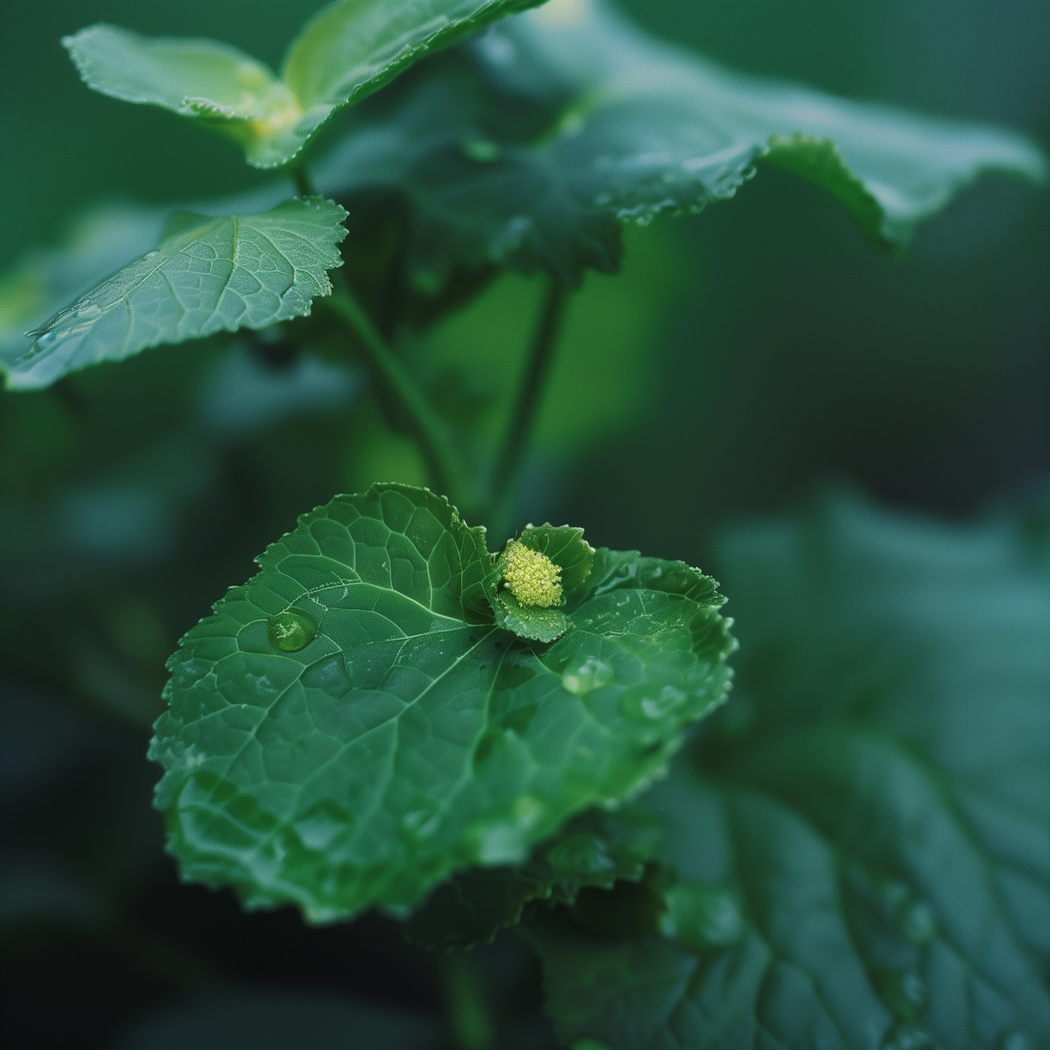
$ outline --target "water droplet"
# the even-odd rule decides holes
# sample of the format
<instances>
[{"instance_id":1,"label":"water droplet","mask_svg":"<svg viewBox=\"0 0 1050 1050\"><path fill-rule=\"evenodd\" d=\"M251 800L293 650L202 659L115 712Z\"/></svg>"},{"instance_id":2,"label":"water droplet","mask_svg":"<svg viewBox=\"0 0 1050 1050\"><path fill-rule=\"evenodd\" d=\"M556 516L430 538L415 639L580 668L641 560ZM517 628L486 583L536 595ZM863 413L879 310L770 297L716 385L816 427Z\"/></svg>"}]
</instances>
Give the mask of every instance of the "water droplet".
<instances>
[{"instance_id":1,"label":"water droplet","mask_svg":"<svg viewBox=\"0 0 1050 1050\"><path fill-rule=\"evenodd\" d=\"M894 1013L905 1020L912 1021L920 1017L928 1005L928 993L925 983L917 972L904 969L890 969L880 972L877 978L879 989L884 1000Z\"/></svg>"},{"instance_id":2,"label":"water droplet","mask_svg":"<svg viewBox=\"0 0 1050 1050\"><path fill-rule=\"evenodd\" d=\"M603 842L594 835L587 833L577 833L556 844L547 851L546 859L555 869L572 874L589 875L612 871L615 867L615 862L609 855Z\"/></svg>"},{"instance_id":3,"label":"water droplet","mask_svg":"<svg viewBox=\"0 0 1050 1050\"><path fill-rule=\"evenodd\" d=\"M40 349L44 349L56 342L56 337L54 331L46 331L36 337L36 344Z\"/></svg>"},{"instance_id":4,"label":"water droplet","mask_svg":"<svg viewBox=\"0 0 1050 1050\"><path fill-rule=\"evenodd\" d=\"M284 652L296 652L302 650L317 636L317 625L309 616L296 610L288 610L267 619L267 628L269 639L274 647Z\"/></svg>"},{"instance_id":5,"label":"water droplet","mask_svg":"<svg viewBox=\"0 0 1050 1050\"><path fill-rule=\"evenodd\" d=\"M936 923L931 906L923 900L910 900L900 906L898 913L898 920L901 931L905 938L913 944L921 946L932 940L936 933Z\"/></svg>"},{"instance_id":6,"label":"water droplet","mask_svg":"<svg viewBox=\"0 0 1050 1050\"><path fill-rule=\"evenodd\" d=\"M316 806L309 812L296 819L293 826L303 843L308 849L320 851L327 850L337 836L349 830L354 825L348 813L328 801Z\"/></svg>"},{"instance_id":7,"label":"water droplet","mask_svg":"<svg viewBox=\"0 0 1050 1050\"><path fill-rule=\"evenodd\" d=\"M479 163L491 163L499 159L502 155L502 149L497 143L486 139L467 139L461 142L462 151L467 158Z\"/></svg>"},{"instance_id":8,"label":"water droplet","mask_svg":"<svg viewBox=\"0 0 1050 1050\"><path fill-rule=\"evenodd\" d=\"M935 1044L932 1038L923 1030L911 1024L896 1024L885 1035L880 1046L880 1050L933 1050Z\"/></svg>"},{"instance_id":9,"label":"water droplet","mask_svg":"<svg viewBox=\"0 0 1050 1050\"><path fill-rule=\"evenodd\" d=\"M621 703L623 712L629 717L643 721L655 721L664 717L688 701L688 694L674 686L665 685L655 695L647 692L626 694Z\"/></svg>"},{"instance_id":10,"label":"water droplet","mask_svg":"<svg viewBox=\"0 0 1050 1050\"><path fill-rule=\"evenodd\" d=\"M615 674L612 666L595 657L589 656L585 658L578 658L570 662L562 673L562 685L568 691L576 695L584 695L595 689L608 685L614 680Z\"/></svg>"},{"instance_id":11,"label":"water droplet","mask_svg":"<svg viewBox=\"0 0 1050 1050\"><path fill-rule=\"evenodd\" d=\"M520 863L528 854L528 847L524 839L524 829L512 822L490 821L475 825L467 834L473 846L474 859L477 863L493 865Z\"/></svg>"},{"instance_id":12,"label":"water droplet","mask_svg":"<svg viewBox=\"0 0 1050 1050\"><path fill-rule=\"evenodd\" d=\"M746 931L746 923L737 896L729 889L682 883L671 888L665 895L666 909L660 920L661 933L697 951L731 947L742 939Z\"/></svg>"},{"instance_id":13,"label":"water droplet","mask_svg":"<svg viewBox=\"0 0 1050 1050\"><path fill-rule=\"evenodd\" d=\"M440 824L439 816L429 810L422 809L410 811L401 820L402 827L407 833L418 839L425 839L431 837L437 830Z\"/></svg>"},{"instance_id":14,"label":"water droplet","mask_svg":"<svg viewBox=\"0 0 1050 1050\"><path fill-rule=\"evenodd\" d=\"M340 700L349 694L353 685L345 667L345 660L342 653L338 653L306 668L300 679L304 687L321 690L334 699Z\"/></svg>"},{"instance_id":15,"label":"water droplet","mask_svg":"<svg viewBox=\"0 0 1050 1050\"><path fill-rule=\"evenodd\" d=\"M1030 1041L1025 1033L1017 1029L1008 1029L1000 1033L997 1038L996 1043L997 1050L1030 1050Z\"/></svg>"}]
</instances>

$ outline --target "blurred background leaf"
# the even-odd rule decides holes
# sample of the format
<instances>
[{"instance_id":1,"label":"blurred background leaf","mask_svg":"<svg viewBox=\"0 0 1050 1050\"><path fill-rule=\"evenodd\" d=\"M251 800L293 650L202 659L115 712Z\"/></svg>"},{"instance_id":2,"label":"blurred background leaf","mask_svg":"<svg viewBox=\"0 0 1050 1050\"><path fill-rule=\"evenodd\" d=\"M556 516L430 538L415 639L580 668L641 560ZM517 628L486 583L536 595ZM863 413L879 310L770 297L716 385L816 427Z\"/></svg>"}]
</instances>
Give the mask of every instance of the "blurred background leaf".
<instances>
[{"instance_id":1,"label":"blurred background leaf","mask_svg":"<svg viewBox=\"0 0 1050 1050\"><path fill-rule=\"evenodd\" d=\"M290 911L244 917L230 895L179 885L148 800L156 775L142 759L163 676L161 661L227 583L252 574L252 556L313 506L377 480L423 480L414 446L391 428L346 349L301 320L267 333L168 348L70 378L48 392L0 395L0 676L4 858L0 863L0 1040L16 1048L104 1047L182 1025L178 1013L205 992L250 986L348 995L435 1018L442 1005L433 959L404 945L394 925L373 915L352 926L308 931ZM730 201L693 218L629 230L622 276L589 275L572 303L515 521L572 520L596 543L707 564L711 530L740 515L775 511L827 476L844 476L893 504L960 515L1027 485L1050 469L1050 309L1050 195L1007 180L987 179L921 231L908 258L895 261L867 242L828 195L772 169ZM54 0L13 10L0 37L0 273L20 269L22 313L46 313L36 281L47 249L99 203L159 225L171 205L266 189L273 177L247 168L238 148L159 111L123 105L84 89L58 40L95 20L127 25L143 33L219 37L273 65L318 0L187 0L174 6L119 0ZM650 30L745 72L788 77L840 94L962 118L1006 123L1050 144L1050 7L1042 0L888 0L880 5L816 0L622 0L624 8ZM480 426L479 460L490 451L539 306L540 285L518 276L500 278L465 312L414 337L405 351L424 371L432 396L456 427ZM539 975L527 954L499 937L475 967L493 1005L500 1049L553 1046L551 1030L539 1015ZM1031 536L1050 536L1046 500L1032 499L1024 523ZM122 237L109 270L137 254ZM0 327L17 331L23 317L3 312ZM98 276L69 274L69 292Z\"/></svg>"}]
</instances>

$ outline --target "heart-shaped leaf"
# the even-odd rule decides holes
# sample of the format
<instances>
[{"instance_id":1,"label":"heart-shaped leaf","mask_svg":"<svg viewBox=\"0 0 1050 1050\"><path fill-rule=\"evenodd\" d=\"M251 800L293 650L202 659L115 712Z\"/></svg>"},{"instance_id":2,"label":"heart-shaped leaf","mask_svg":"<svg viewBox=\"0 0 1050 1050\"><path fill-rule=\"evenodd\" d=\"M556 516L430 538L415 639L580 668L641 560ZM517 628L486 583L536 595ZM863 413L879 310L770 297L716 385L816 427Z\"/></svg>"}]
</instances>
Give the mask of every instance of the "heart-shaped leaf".
<instances>
[{"instance_id":1,"label":"heart-shaped leaf","mask_svg":"<svg viewBox=\"0 0 1050 1050\"><path fill-rule=\"evenodd\" d=\"M148 348L243 328L264 328L276 322L309 314L313 297L330 294L331 286L326 271L342 264L337 246L345 235L343 208L320 198L296 198L263 213L218 218L196 215L179 215L158 247L132 262L31 333L32 342L25 353L7 351L3 362L9 388L29 389L47 386L69 373L99 362L123 360Z\"/></svg>"},{"instance_id":2,"label":"heart-shaped leaf","mask_svg":"<svg viewBox=\"0 0 1050 1050\"><path fill-rule=\"evenodd\" d=\"M635 554L598 550L590 583L564 607L572 628L553 645L527 641L495 625L491 603L498 569L480 528L468 528L447 501L425 490L386 484L358 496L343 496L312 512L260 558L261 573L216 604L215 613L190 631L170 663L169 712L159 720L151 755L166 767L156 796L186 878L235 886L250 907L296 902L313 922L343 918L371 905L411 906L451 872L472 866L516 863L571 816L593 805L614 805L658 774L679 745L682 728L720 704L728 684L727 656L733 645L714 584L693 569L696 585L691 594L629 567L646 561Z\"/></svg>"},{"instance_id":3,"label":"heart-shaped leaf","mask_svg":"<svg viewBox=\"0 0 1050 1050\"><path fill-rule=\"evenodd\" d=\"M155 104L206 124L243 144L250 164L264 168L284 165L295 157L336 110L372 94L421 57L453 43L500 18L534 5L543 0L419 0L393 4L386 0L337 0L312 18L287 52L281 76L236 48L207 39L146 38L128 30L104 24L94 25L62 40L87 86L127 102Z\"/></svg>"},{"instance_id":4,"label":"heart-shaped leaf","mask_svg":"<svg viewBox=\"0 0 1050 1050\"><path fill-rule=\"evenodd\" d=\"M662 914L648 936L613 939L552 916L530 927L545 962L550 1009L564 1040L595 1038L618 1050L679 1046L721 1048L760 1045L988 1048L1050 1046L1050 998L1045 981L1050 952L1050 598L1044 567L1009 521L951 529L880 514L853 503L837 502L804 521L738 531L724 545L721 563L745 630L739 692L643 803L666 824L661 860L679 879L662 897Z\"/></svg>"}]
</instances>

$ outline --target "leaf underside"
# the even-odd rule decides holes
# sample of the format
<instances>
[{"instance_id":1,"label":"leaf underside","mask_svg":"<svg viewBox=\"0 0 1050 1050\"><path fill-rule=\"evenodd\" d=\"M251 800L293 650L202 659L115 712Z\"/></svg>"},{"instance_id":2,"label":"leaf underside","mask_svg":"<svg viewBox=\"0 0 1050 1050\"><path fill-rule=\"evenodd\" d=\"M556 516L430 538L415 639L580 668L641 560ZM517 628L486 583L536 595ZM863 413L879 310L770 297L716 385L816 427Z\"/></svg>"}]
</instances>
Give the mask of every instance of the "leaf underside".
<instances>
[{"instance_id":1,"label":"leaf underside","mask_svg":"<svg viewBox=\"0 0 1050 1050\"><path fill-rule=\"evenodd\" d=\"M496 20L529 7L542 0L412 0L391 5L387 0L338 0L314 15L287 51L281 76L236 48L206 39L149 38L105 23L92 26L62 40L83 80L92 89L127 102L155 104L211 127L243 144L249 164L263 168L279 167L292 161L336 111L373 93L425 55L448 46Z\"/></svg>"},{"instance_id":2,"label":"leaf underside","mask_svg":"<svg viewBox=\"0 0 1050 1050\"><path fill-rule=\"evenodd\" d=\"M345 235L343 208L319 198L291 199L264 213L218 218L184 215L158 248L129 264L32 332L30 348L4 345L8 386L19 390L46 387L68 373L105 361L121 361L148 348L243 328L257 329L309 313L312 299L332 292L326 271L342 264L337 246Z\"/></svg>"},{"instance_id":3,"label":"leaf underside","mask_svg":"<svg viewBox=\"0 0 1050 1050\"><path fill-rule=\"evenodd\" d=\"M745 633L738 694L641 802L666 825L661 862L678 875L657 930L634 938L603 938L557 916L546 916L528 929L545 962L548 1006L564 1041L592 1037L617 1050L795 1045L975 1048L1050 1047L1050 997L1045 980L1050 953L1050 651L1050 590L1017 532L1001 523L965 529L910 522L840 500L801 521L735 533L723 547L721 565Z\"/></svg>"},{"instance_id":4,"label":"leaf underside","mask_svg":"<svg viewBox=\"0 0 1050 1050\"><path fill-rule=\"evenodd\" d=\"M541 844L526 862L516 866L468 869L439 886L403 926L408 940L429 948L447 951L468 949L479 943L490 943L499 930L518 924L526 907L540 901L548 906L573 904L583 888L611 889L618 881L638 882L645 874L645 864L657 853L663 830L647 814L635 809L613 814L594 809L569 822L550 840Z\"/></svg>"},{"instance_id":5,"label":"leaf underside","mask_svg":"<svg viewBox=\"0 0 1050 1050\"><path fill-rule=\"evenodd\" d=\"M496 264L531 272L542 267L575 284L584 269L616 270L620 254L619 221L648 222L659 213L690 213L735 194L762 160L781 166L827 189L847 207L869 235L890 246L906 246L919 222L944 207L956 192L986 170L1001 170L1042 180L1046 160L1025 138L992 128L925 118L884 107L846 101L795 85L743 76L645 36L599 0L553 0L539 9L497 24L454 54L440 57L354 113L355 126L320 168L319 185L336 198L384 186L403 194L413 210L408 249L411 272L419 288L441 285L457 266L469 271Z\"/></svg>"},{"instance_id":6,"label":"leaf underside","mask_svg":"<svg viewBox=\"0 0 1050 1050\"><path fill-rule=\"evenodd\" d=\"M489 599L496 565L480 529L469 529L444 499L408 486L375 486L364 495L339 497L302 518L297 529L266 550L257 576L216 604L215 613L189 632L170 664L169 712L158 721L151 755L166 767L156 800L166 816L171 847L188 879L235 886L249 907L296 902L312 922L345 918L371 905L411 906L457 868L518 863L568 818L592 805L614 805L660 772L679 744L682 728L719 704L729 681L725 658L733 646L713 584L697 572L700 600L632 576L599 593L589 587L564 608L573 627L553 645L529 642L495 626ZM637 554L598 551L594 578L608 580L603 563L626 564Z\"/></svg>"}]
</instances>

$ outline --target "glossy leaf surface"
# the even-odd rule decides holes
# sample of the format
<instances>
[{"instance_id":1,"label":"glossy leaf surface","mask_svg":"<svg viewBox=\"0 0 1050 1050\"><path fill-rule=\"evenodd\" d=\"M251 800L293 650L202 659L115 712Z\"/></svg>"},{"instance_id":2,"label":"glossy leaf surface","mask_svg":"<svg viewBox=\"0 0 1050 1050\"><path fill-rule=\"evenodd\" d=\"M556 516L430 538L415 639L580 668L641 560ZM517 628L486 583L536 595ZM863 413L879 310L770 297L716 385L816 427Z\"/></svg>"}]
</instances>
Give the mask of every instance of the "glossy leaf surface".
<instances>
[{"instance_id":1,"label":"glossy leaf surface","mask_svg":"<svg viewBox=\"0 0 1050 1050\"><path fill-rule=\"evenodd\" d=\"M1045 179L1046 161L1032 144L1009 131L923 117L886 107L850 102L800 86L731 73L707 60L651 39L599 0L553 0L543 7L494 26L454 60L443 61L358 116L359 125L332 156L321 184L333 195L385 184L405 194L416 214L408 237L417 281L437 282L453 260L469 268L492 262L530 272L541 266L575 282L585 267L614 271L620 254L618 220L646 223L659 213L690 213L735 194L762 161L782 166L828 190L842 202L871 236L894 247L908 243L917 224L946 205L953 195L984 171L999 170Z\"/></svg>"},{"instance_id":2,"label":"glossy leaf surface","mask_svg":"<svg viewBox=\"0 0 1050 1050\"><path fill-rule=\"evenodd\" d=\"M339 206L319 198L292 199L264 213L217 218L189 215L177 217L176 228L158 247L117 272L31 333L32 341L26 353L11 353L4 362L9 387L25 389L44 387L71 372L100 362L123 360L147 348L244 328L260 328L309 313L312 298L332 292L326 271L341 264L337 246L346 233L341 223L345 213Z\"/></svg>"},{"instance_id":3,"label":"glossy leaf surface","mask_svg":"<svg viewBox=\"0 0 1050 1050\"><path fill-rule=\"evenodd\" d=\"M166 817L172 849L189 879L235 886L250 907L296 902L313 922L344 918L370 905L411 906L457 868L517 863L572 815L595 804L614 804L658 774L679 744L681 729L720 703L729 680L725 658L733 646L713 582L697 573L698 591L691 597L635 575L611 580L604 564L629 565L638 555L598 550L591 586L565 607L573 627L553 645L527 642L495 626L490 602L496 566L481 529L468 528L444 499L406 486L375 486L364 495L341 497L301 518L300 525L260 557L261 573L218 603L213 614L188 633L170 664L169 711L158 723L151 755L167 768L156 798Z\"/></svg>"},{"instance_id":4,"label":"glossy leaf surface","mask_svg":"<svg viewBox=\"0 0 1050 1050\"><path fill-rule=\"evenodd\" d=\"M804 521L744 530L725 542L719 566L732 591L744 638L739 694L643 802L667 824L662 860L679 878L666 894L658 931L630 939L607 939L550 918L532 932L546 963L549 1007L565 1040L593 1037L616 1049L789 1045L977 1048L1050 1045L1050 998L1044 981L1050 952L1050 646L1050 599L1044 568L1014 528L1004 522L963 529L909 521L842 501L824 506Z\"/></svg>"},{"instance_id":5,"label":"glossy leaf surface","mask_svg":"<svg viewBox=\"0 0 1050 1050\"><path fill-rule=\"evenodd\" d=\"M128 102L154 104L205 123L243 144L250 164L264 168L280 166L292 160L336 110L373 93L422 56L449 45L500 18L534 5L542 0L411 0L392 4L385 0L337 0L310 20L287 53L281 77L243 52L213 40L144 37L127 30L99 23L63 40L85 83L94 90Z\"/></svg>"}]
</instances>

